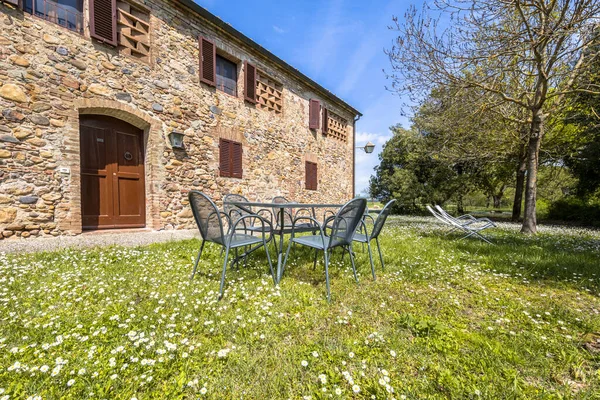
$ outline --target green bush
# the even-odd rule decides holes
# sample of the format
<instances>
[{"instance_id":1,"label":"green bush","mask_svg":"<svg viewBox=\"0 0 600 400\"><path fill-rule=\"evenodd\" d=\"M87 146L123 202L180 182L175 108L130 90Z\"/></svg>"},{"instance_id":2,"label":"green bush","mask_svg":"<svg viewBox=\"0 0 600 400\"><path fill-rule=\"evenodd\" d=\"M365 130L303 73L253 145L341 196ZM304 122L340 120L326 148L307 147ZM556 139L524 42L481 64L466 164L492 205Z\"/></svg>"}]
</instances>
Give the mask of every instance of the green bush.
<instances>
[{"instance_id":1,"label":"green bush","mask_svg":"<svg viewBox=\"0 0 600 400\"><path fill-rule=\"evenodd\" d=\"M587 201L573 197L567 197L554 202L549 206L548 211L547 218L552 220L571 221L578 222L587 225L596 226L600 226L600 202L598 199L594 199Z\"/></svg>"}]
</instances>

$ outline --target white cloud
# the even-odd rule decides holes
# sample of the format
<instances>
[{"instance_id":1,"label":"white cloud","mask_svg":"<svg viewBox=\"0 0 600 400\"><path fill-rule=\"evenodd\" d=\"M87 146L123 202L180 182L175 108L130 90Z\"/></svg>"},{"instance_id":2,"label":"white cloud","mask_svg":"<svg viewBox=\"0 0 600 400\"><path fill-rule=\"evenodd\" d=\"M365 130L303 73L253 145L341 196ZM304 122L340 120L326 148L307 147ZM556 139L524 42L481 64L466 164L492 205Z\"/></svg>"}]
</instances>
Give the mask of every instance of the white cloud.
<instances>
[{"instance_id":1,"label":"white cloud","mask_svg":"<svg viewBox=\"0 0 600 400\"><path fill-rule=\"evenodd\" d=\"M287 32L286 30L276 25L273 25L273 29L276 33L281 34L283 34Z\"/></svg>"}]
</instances>

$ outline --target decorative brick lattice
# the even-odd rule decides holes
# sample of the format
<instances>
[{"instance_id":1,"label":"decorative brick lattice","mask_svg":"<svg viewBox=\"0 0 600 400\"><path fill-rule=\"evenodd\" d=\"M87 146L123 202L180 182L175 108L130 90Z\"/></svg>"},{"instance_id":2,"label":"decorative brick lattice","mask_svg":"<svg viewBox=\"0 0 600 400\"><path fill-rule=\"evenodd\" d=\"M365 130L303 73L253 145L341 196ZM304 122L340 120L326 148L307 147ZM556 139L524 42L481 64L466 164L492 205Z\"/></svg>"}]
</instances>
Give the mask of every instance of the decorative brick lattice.
<instances>
[{"instance_id":1,"label":"decorative brick lattice","mask_svg":"<svg viewBox=\"0 0 600 400\"><path fill-rule=\"evenodd\" d=\"M256 96L257 102L257 107L266 110L275 112L277 114L281 114L283 109L283 98L282 94L283 86L279 83L262 74L258 73L257 76Z\"/></svg>"},{"instance_id":2,"label":"decorative brick lattice","mask_svg":"<svg viewBox=\"0 0 600 400\"><path fill-rule=\"evenodd\" d=\"M348 141L347 140L347 130L348 124L347 120L330 111L328 113L328 131L327 135L334 138L344 142Z\"/></svg>"},{"instance_id":3,"label":"decorative brick lattice","mask_svg":"<svg viewBox=\"0 0 600 400\"><path fill-rule=\"evenodd\" d=\"M150 15L149 11L137 7L129 3L117 1L118 17L118 39L119 49L121 53L134 57L146 62L150 62L150 25L149 23Z\"/></svg>"}]
</instances>

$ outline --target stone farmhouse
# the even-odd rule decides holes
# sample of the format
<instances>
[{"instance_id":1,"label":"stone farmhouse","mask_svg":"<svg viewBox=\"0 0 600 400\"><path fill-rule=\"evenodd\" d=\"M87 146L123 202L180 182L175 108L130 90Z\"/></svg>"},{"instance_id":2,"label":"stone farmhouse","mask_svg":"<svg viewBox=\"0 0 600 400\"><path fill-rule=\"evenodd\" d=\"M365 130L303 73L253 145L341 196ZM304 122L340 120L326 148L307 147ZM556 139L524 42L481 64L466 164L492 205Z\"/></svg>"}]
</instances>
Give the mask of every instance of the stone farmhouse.
<instances>
[{"instance_id":1,"label":"stone farmhouse","mask_svg":"<svg viewBox=\"0 0 600 400\"><path fill-rule=\"evenodd\" d=\"M268 201L279 194L297 202L343 202L354 196L354 149L355 121L361 116L357 110L261 46L190 0L0 0L0 238L70 235L97 229L147 228L155 230L192 228L193 220L186 196L190 189L202 190L219 202L225 193L239 193L255 201Z\"/></svg>"}]
</instances>

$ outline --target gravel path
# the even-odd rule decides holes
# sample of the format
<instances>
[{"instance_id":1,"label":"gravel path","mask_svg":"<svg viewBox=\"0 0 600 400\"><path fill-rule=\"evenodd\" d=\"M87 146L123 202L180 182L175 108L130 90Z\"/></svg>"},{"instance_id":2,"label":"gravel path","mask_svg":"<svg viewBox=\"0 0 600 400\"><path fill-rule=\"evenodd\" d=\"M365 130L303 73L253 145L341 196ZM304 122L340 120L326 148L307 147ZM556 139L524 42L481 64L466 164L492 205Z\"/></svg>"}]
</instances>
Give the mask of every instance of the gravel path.
<instances>
[{"instance_id":1,"label":"gravel path","mask_svg":"<svg viewBox=\"0 0 600 400\"><path fill-rule=\"evenodd\" d=\"M91 247L115 245L131 247L146 245L154 243L181 240L199 237L198 230L171 230L169 231L139 231L109 232L98 232L86 233L75 236L64 236L44 238L26 239L7 239L0 241L0 252L10 253L19 252L28 252L53 251L68 248L87 248Z\"/></svg>"}]
</instances>

